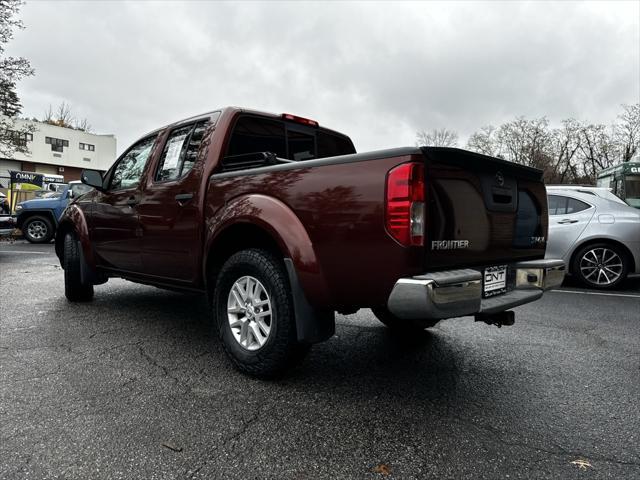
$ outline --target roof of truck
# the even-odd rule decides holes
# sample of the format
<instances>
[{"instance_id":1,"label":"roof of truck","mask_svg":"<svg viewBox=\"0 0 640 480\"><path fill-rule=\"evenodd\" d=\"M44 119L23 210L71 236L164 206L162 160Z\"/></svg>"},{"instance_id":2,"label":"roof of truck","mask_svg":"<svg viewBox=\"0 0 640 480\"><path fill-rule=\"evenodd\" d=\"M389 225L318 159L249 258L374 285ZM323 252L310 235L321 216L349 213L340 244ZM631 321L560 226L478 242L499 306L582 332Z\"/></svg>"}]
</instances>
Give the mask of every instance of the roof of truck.
<instances>
[{"instance_id":1,"label":"roof of truck","mask_svg":"<svg viewBox=\"0 0 640 480\"><path fill-rule=\"evenodd\" d=\"M174 127L184 123L187 123L210 117L217 112L221 115L228 112L237 113L244 113L252 115L256 115L266 117L270 117L274 119L286 121L292 121L283 118L284 115L290 115L285 113L278 114L274 113L261 111L235 106L229 106L209 111L201 114L195 115L166 124L163 126L148 132L139 138L141 139L170 127ZM316 120L312 120L317 123L317 127L327 132L346 137L349 137L346 134L320 125Z\"/></svg>"}]
</instances>

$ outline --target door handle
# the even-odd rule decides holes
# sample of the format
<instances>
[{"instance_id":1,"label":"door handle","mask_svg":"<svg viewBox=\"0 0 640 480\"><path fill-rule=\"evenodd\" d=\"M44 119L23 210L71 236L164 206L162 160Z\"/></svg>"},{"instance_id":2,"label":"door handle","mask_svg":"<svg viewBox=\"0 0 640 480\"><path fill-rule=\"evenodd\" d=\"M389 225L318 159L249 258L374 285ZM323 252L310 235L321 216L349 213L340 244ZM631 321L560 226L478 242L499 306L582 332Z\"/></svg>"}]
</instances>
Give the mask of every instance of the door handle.
<instances>
[{"instance_id":1,"label":"door handle","mask_svg":"<svg viewBox=\"0 0 640 480\"><path fill-rule=\"evenodd\" d=\"M193 193L183 193L175 195L175 200L181 205L182 205L193 199Z\"/></svg>"},{"instance_id":2,"label":"door handle","mask_svg":"<svg viewBox=\"0 0 640 480\"><path fill-rule=\"evenodd\" d=\"M126 204L131 207L136 205L140 202L139 201L136 197L132 196L133 197L129 197L126 201Z\"/></svg>"},{"instance_id":3,"label":"door handle","mask_svg":"<svg viewBox=\"0 0 640 480\"><path fill-rule=\"evenodd\" d=\"M568 224L577 223L578 221L579 220L571 219L563 219L563 220L556 222L559 224Z\"/></svg>"}]
</instances>

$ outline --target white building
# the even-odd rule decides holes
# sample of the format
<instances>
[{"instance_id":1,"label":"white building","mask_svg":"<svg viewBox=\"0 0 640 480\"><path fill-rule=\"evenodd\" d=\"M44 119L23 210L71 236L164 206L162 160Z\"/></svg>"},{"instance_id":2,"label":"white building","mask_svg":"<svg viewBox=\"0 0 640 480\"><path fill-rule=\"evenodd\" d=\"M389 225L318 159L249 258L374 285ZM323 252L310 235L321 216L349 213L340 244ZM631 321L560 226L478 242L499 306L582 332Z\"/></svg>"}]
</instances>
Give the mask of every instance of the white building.
<instances>
[{"instance_id":1,"label":"white building","mask_svg":"<svg viewBox=\"0 0 640 480\"><path fill-rule=\"evenodd\" d=\"M103 171L107 170L113 163L116 157L116 138L112 135L99 135L69 128L61 127L44 123L17 119L15 123L17 129L26 124L35 126L34 134L28 134L24 140L29 150L29 154L14 153L12 158L0 158L0 186L7 187L10 170L25 171L54 175L63 175L65 182L79 179L82 169L93 169Z\"/></svg>"}]
</instances>

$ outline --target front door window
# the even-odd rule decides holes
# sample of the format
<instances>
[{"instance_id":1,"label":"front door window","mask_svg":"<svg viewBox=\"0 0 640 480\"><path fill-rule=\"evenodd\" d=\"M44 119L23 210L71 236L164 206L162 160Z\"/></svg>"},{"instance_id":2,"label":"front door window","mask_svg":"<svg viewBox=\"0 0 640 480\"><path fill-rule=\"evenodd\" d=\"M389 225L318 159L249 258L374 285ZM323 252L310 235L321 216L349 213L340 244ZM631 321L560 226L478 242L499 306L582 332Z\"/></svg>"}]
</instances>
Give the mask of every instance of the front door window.
<instances>
[{"instance_id":1,"label":"front door window","mask_svg":"<svg viewBox=\"0 0 640 480\"><path fill-rule=\"evenodd\" d=\"M134 145L121 159L114 169L111 180L109 190L120 190L138 187L144 167L151 153L155 140L155 136L143 140Z\"/></svg>"}]
</instances>

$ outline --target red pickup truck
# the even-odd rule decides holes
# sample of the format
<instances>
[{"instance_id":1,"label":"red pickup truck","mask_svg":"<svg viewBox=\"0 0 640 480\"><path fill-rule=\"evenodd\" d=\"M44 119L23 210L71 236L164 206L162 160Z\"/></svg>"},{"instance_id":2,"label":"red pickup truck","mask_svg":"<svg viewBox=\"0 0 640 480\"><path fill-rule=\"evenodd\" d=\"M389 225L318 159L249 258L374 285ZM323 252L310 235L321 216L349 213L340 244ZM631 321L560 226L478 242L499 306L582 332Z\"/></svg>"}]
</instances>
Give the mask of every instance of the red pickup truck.
<instances>
[{"instance_id":1,"label":"red pickup truck","mask_svg":"<svg viewBox=\"0 0 640 480\"><path fill-rule=\"evenodd\" d=\"M543 291L562 283L565 265L559 260L544 260L547 231L547 207L544 183L538 170L462 150L447 148L399 148L358 154L348 136L319 126L315 121L288 114L275 115L235 108L226 108L154 130L125 151L105 175L87 169L80 179L96 189L71 202L60 219L55 248L65 273L65 294L70 301L89 301L95 286L115 277L174 290L208 293L216 330L233 364L244 373L265 377L276 375L302 358L310 345L334 335L334 312L348 314L366 306L387 326L409 335L443 319L468 315L497 326L514 323L511 308L541 298Z\"/></svg>"}]
</instances>

